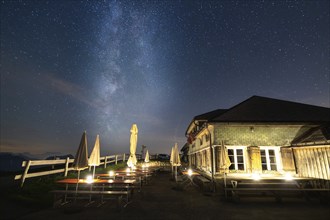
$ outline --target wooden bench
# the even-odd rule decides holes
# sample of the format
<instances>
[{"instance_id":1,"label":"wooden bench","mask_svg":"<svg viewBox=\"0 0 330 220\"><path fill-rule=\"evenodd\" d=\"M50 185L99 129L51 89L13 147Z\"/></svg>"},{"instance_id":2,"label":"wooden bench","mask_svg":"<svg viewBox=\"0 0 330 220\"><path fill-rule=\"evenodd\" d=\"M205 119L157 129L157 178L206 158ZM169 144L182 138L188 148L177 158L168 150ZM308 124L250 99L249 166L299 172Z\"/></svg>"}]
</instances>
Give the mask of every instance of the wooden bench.
<instances>
[{"instance_id":1,"label":"wooden bench","mask_svg":"<svg viewBox=\"0 0 330 220\"><path fill-rule=\"evenodd\" d=\"M102 188L107 189L105 188L112 189L127 189L127 190L131 189L133 194L133 189L138 189L139 193L142 189L142 181L140 178L139 181L138 181L134 184L130 185L124 184L106 185L102 186L93 186L93 188ZM103 177L99 177L99 179L110 179L112 178Z\"/></svg>"},{"instance_id":2,"label":"wooden bench","mask_svg":"<svg viewBox=\"0 0 330 220\"><path fill-rule=\"evenodd\" d=\"M253 181L246 181L248 182L241 181L231 180L231 187L224 188L226 197L228 191L232 193L232 198L235 200L239 199L239 192L262 193L263 197L267 193L271 193L272 196L275 196L276 201L281 202L282 198L284 192L298 192L302 193L307 200L309 200L308 192L320 192L318 193L324 192L328 193L327 197L329 196L330 190L326 188L305 188L300 184L294 181L284 181L286 182L280 181L275 182L263 181L259 182Z\"/></svg>"},{"instance_id":3,"label":"wooden bench","mask_svg":"<svg viewBox=\"0 0 330 220\"><path fill-rule=\"evenodd\" d=\"M195 176L194 178L199 180L200 181L204 183L208 183L211 181L205 177L200 175L201 176Z\"/></svg>"},{"instance_id":4,"label":"wooden bench","mask_svg":"<svg viewBox=\"0 0 330 220\"><path fill-rule=\"evenodd\" d=\"M197 186L198 185L203 191L207 191L211 189L210 186L211 181L205 177L201 175L197 175L199 176L195 176L193 179Z\"/></svg>"},{"instance_id":5,"label":"wooden bench","mask_svg":"<svg viewBox=\"0 0 330 220\"><path fill-rule=\"evenodd\" d=\"M89 199L90 202L93 196L98 196L102 199L99 201L101 201L100 205L102 205L103 204L105 199L109 198L110 199L116 199L117 201L117 208L120 209L122 204L123 198L123 196L126 196L126 202L124 205L124 207L129 203L131 191L130 190L122 191L102 191L92 190L94 191L88 190L77 190L79 191L73 190L54 190L50 192L54 194L54 208L59 200L59 197L61 197L60 201L64 199L64 203L66 203L68 198L73 198L74 200L79 199ZM88 197L84 197L84 195L86 196Z\"/></svg>"}]
</instances>

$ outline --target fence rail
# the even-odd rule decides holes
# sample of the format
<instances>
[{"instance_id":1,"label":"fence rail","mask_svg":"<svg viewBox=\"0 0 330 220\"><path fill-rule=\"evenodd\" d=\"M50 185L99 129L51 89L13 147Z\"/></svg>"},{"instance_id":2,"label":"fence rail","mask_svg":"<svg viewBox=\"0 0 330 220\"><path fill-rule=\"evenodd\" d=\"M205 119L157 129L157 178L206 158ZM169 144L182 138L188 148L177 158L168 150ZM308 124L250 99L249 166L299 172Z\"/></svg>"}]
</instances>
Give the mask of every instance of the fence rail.
<instances>
[{"instance_id":1,"label":"fence rail","mask_svg":"<svg viewBox=\"0 0 330 220\"><path fill-rule=\"evenodd\" d=\"M25 167L23 174L20 174L15 176L15 180L17 180L21 179L21 187L23 186L26 178L36 177L41 176L59 173L64 173L64 176L67 176L68 172L74 170L71 166L74 161L74 159L70 159L68 156L66 159L52 160L35 160L23 161L22 163L22 167ZM112 164L113 163L117 164L119 161L123 161L123 162L127 160L129 155L127 154L119 154L117 155L112 155L108 156L100 157L100 162L101 160L100 166L102 166L106 168L108 164ZM38 167L47 166L53 166L56 165L64 165L64 168L54 169L45 171L33 172L29 173L30 168L34 166L40 166Z\"/></svg>"},{"instance_id":2,"label":"fence rail","mask_svg":"<svg viewBox=\"0 0 330 220\"><path fill-rule=\"evenodd\" d=\"M60 173L64 173L65 178L67 176L68 172L74 170L72 167L72 163L74 162L74 159L70 159L68 156L66 159L43 160L33 160L23 161L22 163L22 167L25 167L23 174L16 175L14 179L17 180L21 179L21 187L24 185L25 179L35 177L54 174ZM128 160L129 154L120 154L101 157L100 158L101 162L99 166L104 166L102 167L106 168L108 164L112 164L112 163L116 164L120 161L124 162ZM52 167L51 170L41 171L29 172L31 167L34 167L32 166L37 166L41 168L43 167L50 166ZM158 156L158 154L154 155L150 155L150 159L156 159ZM64 168L59 168L55 169L54 165L64 165ZM143 159L141 154L136 154L137 159L139 160Z\"/></svg>"}]
</instances>

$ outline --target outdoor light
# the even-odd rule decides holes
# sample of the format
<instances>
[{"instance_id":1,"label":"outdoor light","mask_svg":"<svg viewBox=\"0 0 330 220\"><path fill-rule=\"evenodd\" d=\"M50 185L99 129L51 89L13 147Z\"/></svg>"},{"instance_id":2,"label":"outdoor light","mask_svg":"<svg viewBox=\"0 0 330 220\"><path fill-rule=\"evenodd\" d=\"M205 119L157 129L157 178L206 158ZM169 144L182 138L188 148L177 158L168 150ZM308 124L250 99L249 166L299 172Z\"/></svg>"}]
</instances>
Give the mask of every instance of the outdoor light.
<instances>
[{"instance_id":1,"label":"outdoor light","mask_svg":"<svg viewBox=\"0 0 330 220\"><path fill-rule=\"evenodd\" d=\"M188 175L191 176L192 176L193 172L192 169L188 169Z\"/></svg>"},{"instance_id":2,"label":"outdoor light","mask_svg":"<svg viewBox=\"0 0 330 220\"><path fill-rule=\"evenodd\" d=\"M253 173L252 176L253 179L257 181L261 179L260 175L258 174L260 173Z\"/></svg>"},{"instance_id":3,"label":"outdoor light","mask_svg":"<svg viewBox=\"0 0 330 220\"><path fill-rule=\"evenodd\" d=\"M127 167L126 172L130 172L131 171L129 167L128 169Z\"/></svg>"},{"instance_id":4,"label":"outdoor light","mask_svg":"<svg viewBox=\"0 0 330 220\"><path fill-rule=\"evenodd\" d=\"M86 181L88 184L93 183L93 177L90 175L88 175L86 179Z\"/></svg>"},{"instance_id":5,"label":"outdoor light","mask_svg":"<svg viewBox=\"0 0 330 220\"><path fill-rule=\"evenodd\" d=\"M111 176L109 177L114 176L114 171L110 170L112 171L109 171L109 176Z\"/></svg>"},{"instance_id":6,"label":"outdoor light","mask_svg":"<svg viewBox=\"0 0 330 220\"><path fill-rule=\"evenodd\" d=\"M286 173L285 176L285 180L289 181L293 180L293 178L291 174L290 173Z\"/></svg>"},{"instance_id":7,"label":"outdoor light","mask_svg":"<svg viewBox=\"0 0 330 220\"><path fill-rule=\"evenodd\" d=\"M108 183L113 183L114 181L115 180L112 179L108 180Z\"/></svg>"}]
</instances>

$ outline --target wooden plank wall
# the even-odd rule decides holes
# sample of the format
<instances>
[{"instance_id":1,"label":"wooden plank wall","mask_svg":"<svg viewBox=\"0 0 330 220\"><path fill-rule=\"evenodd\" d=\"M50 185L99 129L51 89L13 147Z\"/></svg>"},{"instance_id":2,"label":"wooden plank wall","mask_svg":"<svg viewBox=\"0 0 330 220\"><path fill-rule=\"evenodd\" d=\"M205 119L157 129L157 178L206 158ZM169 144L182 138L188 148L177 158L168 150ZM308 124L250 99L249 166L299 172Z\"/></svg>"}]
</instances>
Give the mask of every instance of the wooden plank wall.
<instances>
[{"instance_id":1,"label":"wooden plank wall","mask_svg":"<svg viewBox=\"0 0 330 220\"><path fill-rule=\"evenodd\" d=\"M323 146L303 147L295 147L293 148L296 165L298 175L301 177L309 177L322 179L326 180L330 180L330 145Z\"/></svg>"},{"instance_id":2,"label":"wooden plank wall","mask_svg":"<svg viewBox=\"0 0 330 220\"><path fill-rule=\"evenodd\" d=\"M294 172L296 171L294 162L293 153L291 148L281 148L281 152L282 166L284 171L289 171Z\"/></svg>"}]
</instances>

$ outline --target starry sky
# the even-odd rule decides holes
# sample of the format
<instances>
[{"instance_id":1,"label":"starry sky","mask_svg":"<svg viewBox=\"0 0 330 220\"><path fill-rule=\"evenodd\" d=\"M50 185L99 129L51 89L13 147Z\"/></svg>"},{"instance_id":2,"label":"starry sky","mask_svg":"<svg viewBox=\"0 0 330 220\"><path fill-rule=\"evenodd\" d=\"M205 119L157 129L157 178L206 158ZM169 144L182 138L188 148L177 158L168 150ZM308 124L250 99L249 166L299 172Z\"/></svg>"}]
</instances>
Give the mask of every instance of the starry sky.
<instances>
[{"instance_id":1,"label":"starry sky","mask_svg":"<svg viewBox=\"0 0 330 220\"><path fill-rule=\"evenodd\" d=\"M176 141L181 148L186 141L185 130L194 116L220 108L229 108L254 95L263 96L322 106L330 107L329 61L330 41L329 15L330 1L325 0L305 1L178 1L174 0L108 1L69 1L65 0L43 1L12 1L1 1L1 152L60 153L76 153L83 131L87 131L89 152L94 145L96 135L100 134L101 156L129 151L130 126L135 122L139 128L137 153L141 151L141 145L146 145L150 153L168 153Z\"/></svg>"}]
</instances>

